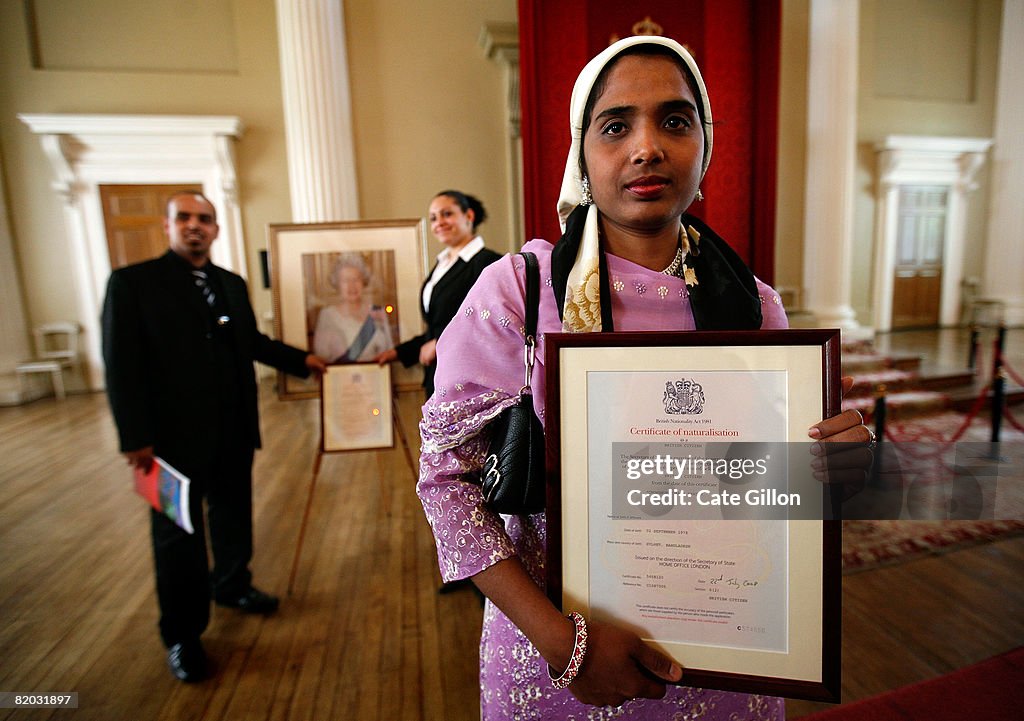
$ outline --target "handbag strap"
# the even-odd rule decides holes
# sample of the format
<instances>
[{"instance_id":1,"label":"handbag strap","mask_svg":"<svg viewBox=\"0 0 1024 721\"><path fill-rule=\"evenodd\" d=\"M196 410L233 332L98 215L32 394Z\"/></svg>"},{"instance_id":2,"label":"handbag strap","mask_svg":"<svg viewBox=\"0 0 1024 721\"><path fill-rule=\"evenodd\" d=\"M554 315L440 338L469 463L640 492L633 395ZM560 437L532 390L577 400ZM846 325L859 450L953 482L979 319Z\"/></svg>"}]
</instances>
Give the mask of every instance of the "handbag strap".
<instances>
[{"instance_id":1,"label":"handbag strap","mask_svg":"<svg viewBox=\"0 0 1024 721\"><path fill-rule=\"evenodd\" d=\"M519 254L525 259L526 268L525 319L524 317L525 336L535 336L538 318L539 294L539 266L535 254L523 251Z\"/></svg>"},{"instance_id":2,"label":"handbag strap","mask_svg":"<svg viewBox=\"0 0 1024 721\"><path fill-rule=\"evenodd\" d=\"M540 284L539 271L539 266L536 256L530 252L523 251L519 254L524 258L526 274L525 296L524 333L524 351L525 381L521 393L529 393L533 366L535 361L536 341L536 333L538 318Z\"/></svg>"}]
</instances>

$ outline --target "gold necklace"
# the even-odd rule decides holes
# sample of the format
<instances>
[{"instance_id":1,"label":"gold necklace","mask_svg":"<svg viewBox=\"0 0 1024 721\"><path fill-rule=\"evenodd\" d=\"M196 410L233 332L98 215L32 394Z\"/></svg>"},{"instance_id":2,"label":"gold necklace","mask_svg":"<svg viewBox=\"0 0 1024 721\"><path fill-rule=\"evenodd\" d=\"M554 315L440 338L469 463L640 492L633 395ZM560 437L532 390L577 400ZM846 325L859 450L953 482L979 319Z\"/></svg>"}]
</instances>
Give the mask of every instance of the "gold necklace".
<instances>
[{"instance_id":1,"label":"gold necklace","mask_svg":"<svg viewBox=\"0 0 1024 721\"><path fill-rule=\"evenodd\" d=\"M666 275L681 277L679 275L679 271L682 265L683 259L683 253L682 246L678 245L674 260L661 272Z\"/></svg>"}]
</instances>

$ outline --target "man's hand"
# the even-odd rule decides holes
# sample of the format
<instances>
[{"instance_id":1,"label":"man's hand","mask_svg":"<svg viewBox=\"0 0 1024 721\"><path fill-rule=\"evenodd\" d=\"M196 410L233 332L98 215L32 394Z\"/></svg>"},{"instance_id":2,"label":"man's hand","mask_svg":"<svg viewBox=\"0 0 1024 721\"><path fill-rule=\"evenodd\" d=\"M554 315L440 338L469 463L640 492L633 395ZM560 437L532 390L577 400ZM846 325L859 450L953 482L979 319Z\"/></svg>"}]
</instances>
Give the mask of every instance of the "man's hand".
<instances>
[{"instance_id":1,"label":"man's hand","mask_svg":"<svg viewBox=\"0 0 1024 721\"><path fill-rule=\"evenodd\" d=\"M154 461L154 451L153 446L145 446L147 447L123 453L127 460L128 464L134 468L142 470L144 473L148 473Z\"/></svg>"},{"instance_id":2,"label":"man's hand","mask_svg":"<svg viewBox=\"0 0 1024 721\"><path fill-rule=\"evenodd\" d=\"M436 349L437 339L432 339L424 343L421 347L419 354L419 358L420 364L426 367L434 364L437 356Z\"/></svg>"},{"instance_id":3,"label":"man's hand","mask_svg":"<svg viewBox=\"0 0 1024 721\"><path fill-rule=\"evenodd\" d=\"M308 369L315 374L322 375L327 370L327 362L322 358L314 354L308 354L305 359L305 364Z\"/></svg>"},{"instance_id":4,"label":"man's hand","mask_svg":"<svg viewBox=\"0 0 1024 721\"><path fill-rule=\"evenodd\" d=\"M384 365L397 360L398 356L397 350L393 348L380 352L373 360L380 365Z\"/></svg>"}]
</instances>

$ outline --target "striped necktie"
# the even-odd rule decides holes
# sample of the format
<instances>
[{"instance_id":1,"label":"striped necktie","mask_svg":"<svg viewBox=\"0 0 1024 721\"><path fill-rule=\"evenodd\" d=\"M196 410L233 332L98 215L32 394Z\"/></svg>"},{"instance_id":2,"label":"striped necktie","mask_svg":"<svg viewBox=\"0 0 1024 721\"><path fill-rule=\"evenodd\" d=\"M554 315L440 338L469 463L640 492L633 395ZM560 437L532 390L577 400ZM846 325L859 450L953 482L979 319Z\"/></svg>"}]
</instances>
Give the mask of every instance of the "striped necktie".
<instances>
[{"instance_id":1,"label":"striped necktie","mask_svg":"<svg viewBox=\"0 0 1024 721\"><path fill-rule=\"evenodd\" d=\"M204 299L210 308L213 308L216 298L215 294L208 282L208 277L207 273L201 270L192 270L195 284L200 290Z\"/></svg>"}]
</instances>

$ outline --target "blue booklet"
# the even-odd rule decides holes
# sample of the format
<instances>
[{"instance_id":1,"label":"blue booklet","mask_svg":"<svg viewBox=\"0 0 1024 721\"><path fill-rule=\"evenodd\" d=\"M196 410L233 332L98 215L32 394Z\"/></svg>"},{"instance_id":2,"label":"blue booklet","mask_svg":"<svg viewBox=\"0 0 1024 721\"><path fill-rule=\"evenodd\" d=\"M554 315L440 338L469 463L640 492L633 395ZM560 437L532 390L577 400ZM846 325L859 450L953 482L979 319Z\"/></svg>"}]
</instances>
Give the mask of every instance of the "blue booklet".
<instances>
[{"instance_id":1,"label":"blue booklet","mask_svg":"<svg viewBox=\"0 0 1024 721\"><path fill-rule=\"evenodd\" d=\"M144 473L141 469L135 469L135 488L137 493L149 502L152 507L166 516L188 533L194 533L190 512L190 479L159 457L155 457L149 471Z\"/></svg>"}]
</instances>

